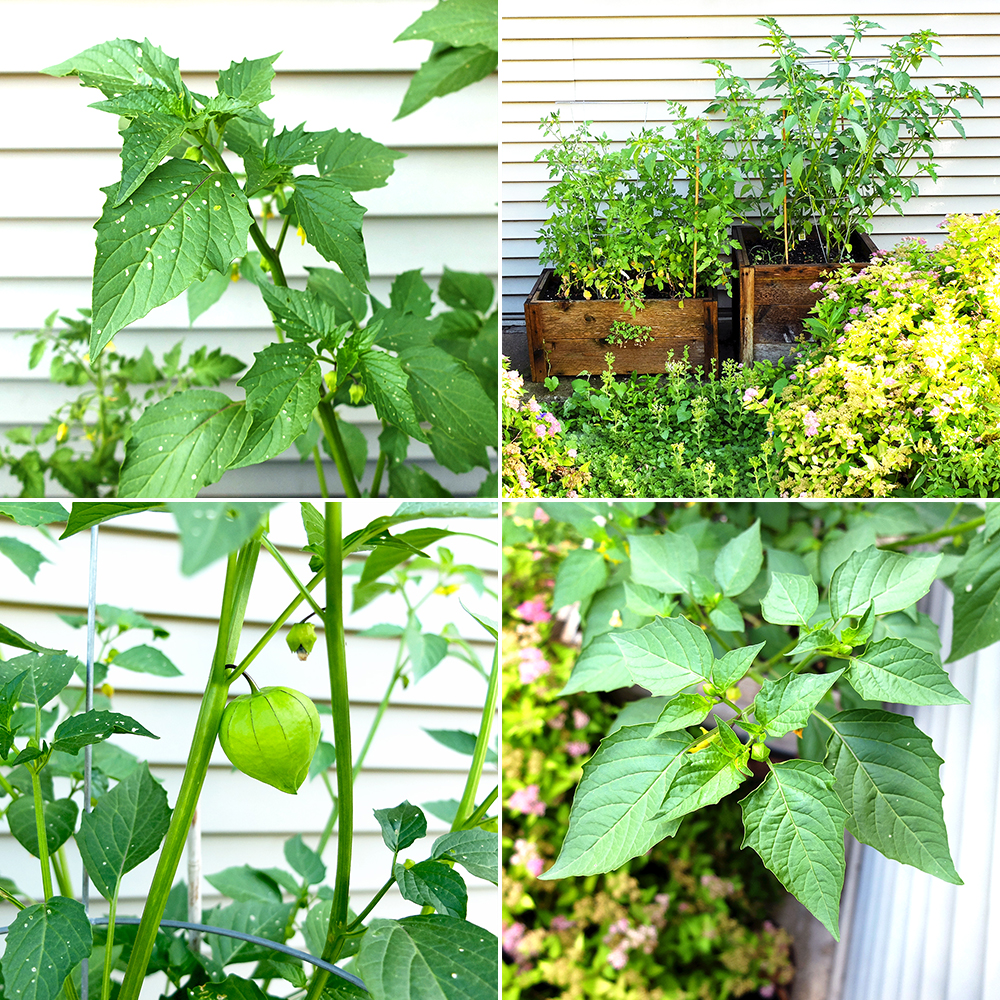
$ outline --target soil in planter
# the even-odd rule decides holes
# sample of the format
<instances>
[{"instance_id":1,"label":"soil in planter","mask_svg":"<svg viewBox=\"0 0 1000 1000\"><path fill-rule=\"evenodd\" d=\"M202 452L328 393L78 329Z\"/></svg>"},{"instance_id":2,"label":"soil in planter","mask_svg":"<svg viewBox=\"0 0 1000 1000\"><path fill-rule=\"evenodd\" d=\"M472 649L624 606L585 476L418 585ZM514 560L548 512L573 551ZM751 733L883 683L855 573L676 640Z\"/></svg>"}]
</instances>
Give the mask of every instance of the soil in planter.
<instances>
[{"instance_id":1,"label":"soil in planter","mask_svg":"<svg viewBox=\"0 0 1000 1000\"><path fill-rule=\"evenodd\" d=\"M803 264L837 265L841 263L852 263L851 248L847 247L847 255L841 258L828 261L825 255L825 247L819 238L813 233L805 239L789 247L787 263L792 265ZM784 240L777 238L762 237L747 249L752 265L785 264Z\"/></svg>"}]
</instances>

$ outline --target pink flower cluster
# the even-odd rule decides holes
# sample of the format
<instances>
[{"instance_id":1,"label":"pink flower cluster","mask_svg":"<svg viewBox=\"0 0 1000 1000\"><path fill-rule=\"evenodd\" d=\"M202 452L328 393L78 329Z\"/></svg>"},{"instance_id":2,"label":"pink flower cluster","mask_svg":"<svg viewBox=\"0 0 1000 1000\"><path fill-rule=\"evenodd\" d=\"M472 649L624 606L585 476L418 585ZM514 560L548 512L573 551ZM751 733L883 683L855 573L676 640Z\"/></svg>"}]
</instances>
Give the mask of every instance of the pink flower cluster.
<instances>
[{"instance_id":1,"label":"pink flower cluster","mask_svg":"<svg viewBox=\"0 0 1000 1000\"><path fill-rule=\"evenodd\" d=\"M641 947L645 954L652 954L658 939L657 929L651 925L644 925L634 928L628 918L623 917L611 925L603 940L605 944L614 945L608 956L608 962L616 969L620 970L626 965L628 952L633 949Z\"/></svg>"},{"instance_id":2,"label":"pink flower cluster","mask_svg":"<svg viewBox=\"0 0 1000 1000\"><path fill-rule=\"evenodd\" d=\"M571 741L566 744L565 749L572 757L581 757L590 754L590 744L583 739L578 741Z\"/></svg>"},{"instance_id":3,"label":"pink flower cluster","mask_svg":"<svg viewBox=\"0 0 1000 1000\"><path fill-rule=\"evenodd\" d=\"M813 410L808 410L803 418L805 433L807 437L815 436L818 432L820 424L820 418Z\"/></svg>"},{"instance_id":4,"label":"pink flower cluster","mask_svg":"<svg viewBox=\"0 0 1000 1000\"><path fill-rule=\"evenodd\" d=\"M536 878L543 872L544 862L538 852L537 846L533 843L520 837L514 842L515 851L511 858L511 864L523 866L531 876Z\"/></svg>"},{"instance_id":5,"label":"pink flower cluster","mask_svg":"<svg viewBox=\"0 0 1000 1000\"><path fill-rule=\"evenodd\" d=\"M512 810L526 814L544 816L546 809L546 805L539 797L539 786L534 783L513 793L508 800L508 807Z\"/></svg>"},{"instance_id":6,"label":"pink flower cluster","mask_svg":"<svg viewBox=\"0 0 1000 1000\"><path fill-rule=\"evenodd\" d=\"M532 599L524 601L514 609L514 614L523 620L530 623L541 623L550 621L552 616L545 607L545 598L537 597Z\"/></svg>"},{"instance_id":7,"label":"pink flower cluster","mask_svg":"<svg viewBox=\"0 0 1000 1000\"><path fill-rule=\"evenodd\" d=\"M525 647L520 650L521 661L519 665L519 671L521 683L527 685L548 674L551 669L551 665L543 656L541 650L535 647Z\"/></svg>"}]
</instances>

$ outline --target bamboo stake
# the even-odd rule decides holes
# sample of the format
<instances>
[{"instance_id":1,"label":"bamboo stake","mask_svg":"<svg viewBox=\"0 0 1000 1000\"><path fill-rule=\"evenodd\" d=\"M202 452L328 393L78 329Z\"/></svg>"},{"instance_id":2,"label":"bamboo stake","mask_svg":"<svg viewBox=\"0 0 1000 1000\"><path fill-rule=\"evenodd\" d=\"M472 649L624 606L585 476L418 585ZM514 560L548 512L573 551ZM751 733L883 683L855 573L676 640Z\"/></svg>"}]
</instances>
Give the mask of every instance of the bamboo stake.
<instances>
[{"instance_id":1,"label":"bamboo stake","mask_svg":"<svg viewBox=\"0 0 1000 1000\"><path fill-rule=\"evenodd\" d=\"M696 297L697 293L697 243L698 239L697 228L697 210L699 202L699 187L700 169L699 165L700 147L700 140L696 145L695 178L695 195L693 261L692 294L692 298Z\"/></svg>"}]
</instances>

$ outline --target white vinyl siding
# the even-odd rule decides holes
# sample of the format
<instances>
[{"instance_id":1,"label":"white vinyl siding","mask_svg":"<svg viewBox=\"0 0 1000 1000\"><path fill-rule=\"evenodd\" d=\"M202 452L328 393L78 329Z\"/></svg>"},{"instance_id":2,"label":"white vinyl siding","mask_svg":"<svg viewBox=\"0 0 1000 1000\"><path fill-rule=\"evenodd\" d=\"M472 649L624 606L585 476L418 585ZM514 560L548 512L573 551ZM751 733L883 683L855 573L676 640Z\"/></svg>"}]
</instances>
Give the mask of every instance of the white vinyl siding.
<instances>
[{"instance_id":1,"label":"white vinyl siding","mask_svg":"<svg viewBox=\"0 0 1000 1000\"><path fill-rule=\"evenodd\" d=\"M495 76L432 102L397 123L393 120L413 73L430 52L430 41L392 43L394 38L432 4L429 0L207 0L144 0L135 4L107 0L0 0L6 43L0 71L6 123L0 143L0 187L6 192L0 211L0 433L23 424L41 425L57 405L81 391L48 382L48 361L29 371L30 338L14 338L15 331L36 328L55 309L68 316L89 303L94 251L93 225L105 200L99 189L114 182L120 173L118 118L87 106L103 96L72 78L52 78L37 72L110 37L147 37L179 61L189 87L200 93L215 92L214 74L232 61L279 52L272 100L262 107L277 126L351 129L405 153L384 188L356 193L355 200L367 208L364 229L373 295L386 302L393 277L416 267L434 287L445 267L497 276L497 85ZM189 328L186 295L151 312L116 338L121 349L138 356L147 344L157 357L183 337L186 349L221 346L247 364L274 336L268 312L257 291L241 280ZM233 471L205 494L297 496L318 495L315 472L293 449L264 466ZM436 465L427 446L413 442L410 455L450 490L474 494L484 470L458 475ZM282 257L291 285L304 288L306 265L332 266L290 232ZM380 425L372 407L346 408L345 417L360 426L369 442L369 481L377 454ZM0 494L17 493L19 485L0 473ZM233 397L242 395L233 380L219 387ZM329 462L330 488L340 481Z\"/></svg>"},{"instance_id":2,"label":"white vinyl siding","mask_svg":"<svg viewBox=\"0 0 1000 1000\"><path fill-rule=\"evenodd\" d=\"M886 249L905 236L921 236L936 244L942 238L937 226L948 212L980 213L1000 208L1000 143L1000 17L988 4L967 4L948 14L939 1L875 5L861 12L851 5L824 0L803 13L802 5L783 0L755 14L730 0L715 0L697 5L693 14L664 13L664 4L640 0L611 5L593 0L548 5L512 0L502 5L501 50L502 235L504 316L509 323L523 321L523 302L541 269L535 236L550 212L542 200L549 183L547 166L533 159L547 144L537 125L542 117L559 108L565 122L589 120L616 141L647 125L667 124L665 100L686 102L691 113L699 113L714 96L715 69L702 61L713 57L727 62L754 85L763 78L774 56L759 46L765 31L754 21L770 13L810 53L824 46L853 13L884 26L859 44L858 53L877 55L883 42L926 27L941 35L941 64L926 59L916 79L921 82L968 80L982 91L984 108L969 100L960 106L968 139L964 140L946 123L936 150L940 165L938 184L922 178L920 196L904 205L904 217L884 208L875 219L873 240Z\"/></svg>"},{"instance_id":3,"label":"white vinyl siding","mask_svg":"<svg viewBox=\"0 0 1000 1000\"><path fill-rule=\"evenodd\" d=\"M153 512L103 524L99 531L97 602L136 609L171 632L169 639L157 643L184 673L170 679L110 667L114 710L131 715L161 738L155 740L116 736L112 740L148 762L174 804L214 647L225 560L189 578L181 577L173 517ZM383 843L373 809L461 797L469 758L439 745L423 729L460 729L477 733L487 682L467 665L448 657L426 677L404 690L397 687L356 783L351 905L358 913L386 879L392 857ZM216 745L200 802L205 876L234 865L288 868L281 851L285 840L298 832L314 848L328 817L331 802L320 778L308 780L294 797L236 772ZM43 551L53 561L42 565L35 586L0 556L0 621L22 634L85 657L85 630L71 630L56 615L86 613L89 532L58 543L47 542L37 530L20 527L2 519L0 535L19 537ZM380 622L406 623L402 600L389 595L348 617L346 635L353 749L356 757L395 666L396 640L359 636L358 631ZM288 651L282 631L249 668L257 685L283 684L305 692L321 707L331 698L321 629L320 642L304 664ZM244 656L295 593L292 585L271 557L261 552L239 649ZM461 611L455 598L434 597L420 611L425 631L438 631L452 620L489 670L494 647L482 628ZM271 536L301 579L310 578L298 505L289 502L271 512ZM32 895L42 891L38 863L26 854L0 822L0 871ZM487 588L498 591L498 546L472 538L456 537L440 541L461 561L483 569ZM496 886L468 875L469 919L499 934L499 910ZM118 913L138 916L155 867L156 855L125 876ZM346 501L345 533L395 509L396 501ZM500 529L494 519L413 522L412 526L442 525L497 541ZM448 826L428 813L428 836L400 855L420 861ZM498 619L497 600L462 586L461 599L477 613ZM375 916L402 916L417 911L393 889L376 909ZM79 894L81 866L74 844L66 844L74 890ZM479 799L497 784L497 766L486 764ZM129 632L119 645L122 649L150 641L148 632ZM331 885L336 855L336 832L324 855ZM216 889L203 884L205 909L221 901ZM332 742L331 716L322 714L323 739ZM106 912L107 904L91 889L93 912ZM0 923L8 924L14 909L0 906ZM176 879L187 880L187 857L181 860ZM5 646L1 653L9 658L22 652ZM324 602L322 583L315 593Z\"/></svg>"}]
</instances>

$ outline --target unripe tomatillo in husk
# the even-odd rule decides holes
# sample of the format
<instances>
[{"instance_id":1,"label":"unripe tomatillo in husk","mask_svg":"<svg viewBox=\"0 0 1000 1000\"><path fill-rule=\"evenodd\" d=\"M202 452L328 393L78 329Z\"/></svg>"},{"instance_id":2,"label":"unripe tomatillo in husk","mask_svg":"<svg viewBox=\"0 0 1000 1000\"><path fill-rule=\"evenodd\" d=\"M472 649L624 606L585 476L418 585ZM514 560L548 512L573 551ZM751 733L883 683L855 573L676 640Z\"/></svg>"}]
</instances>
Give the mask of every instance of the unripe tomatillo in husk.
<instances>
[{"instance_id":1,"label":"unripe tomatillo in husk","mask_svg":"<svg viewBox=\"0 0 1000 1000\"><path fill-rule=\"evenodd\" d=\"M229 759L242 773L294 795L305 779L320 737L320 721L316 707L306 695L286 687L264 687L237 698L226 707L222 716L219 733L220 744Z\"/></svg>"},{"instance_id":2,"label":"unripe tomatillo in husk","mask_svg":"<svg viewBox=\"0 0 1000 1000\"><path fill-rule=\"evenodd\" d=\"M290 629L286 639L289 649L297 654L300 660L306 660L315 645L317 637L314 625L310 622L302 622L295 625Z\"/></svg>"}]
</instances>

